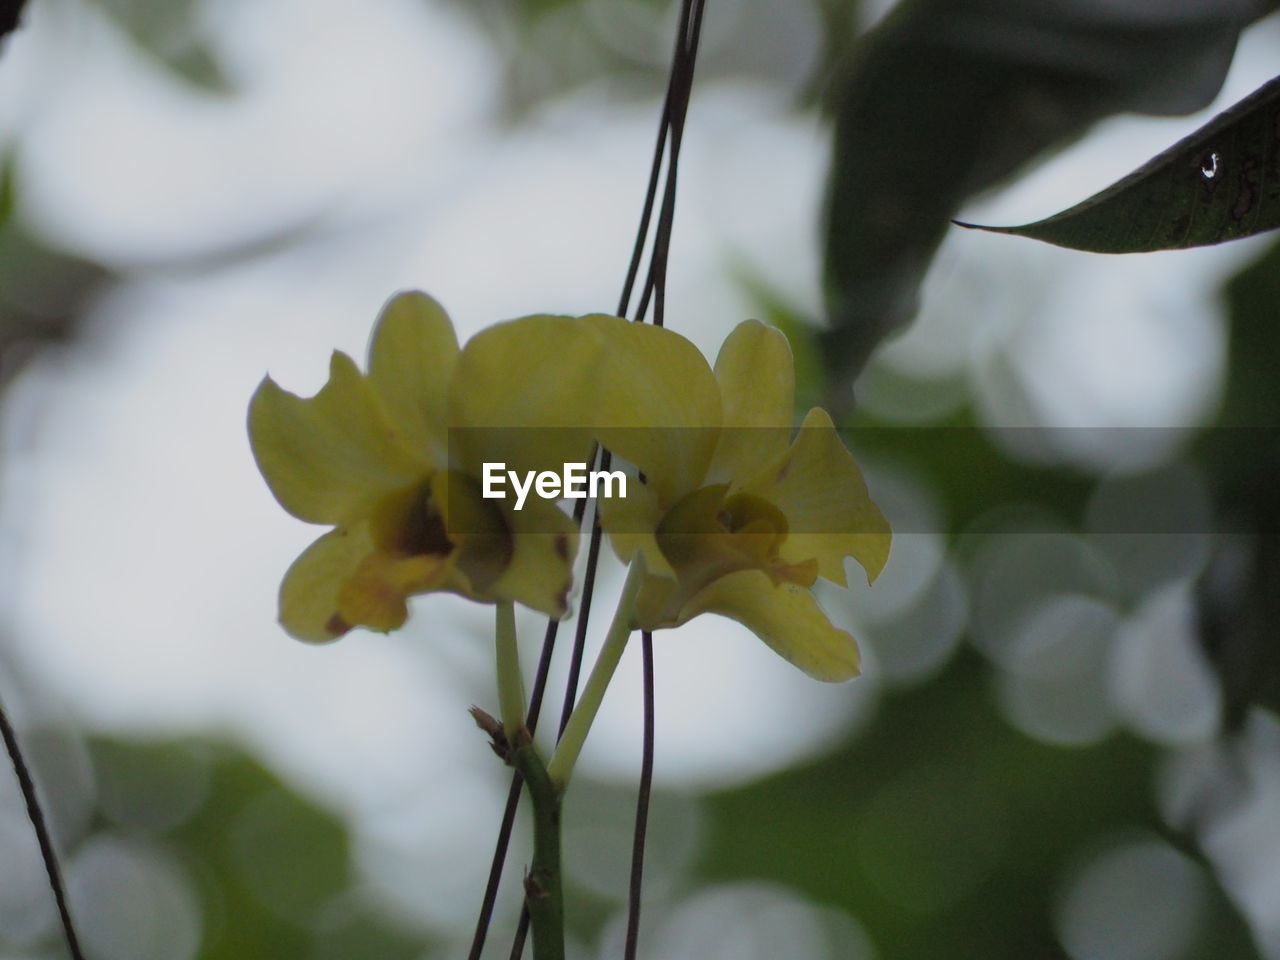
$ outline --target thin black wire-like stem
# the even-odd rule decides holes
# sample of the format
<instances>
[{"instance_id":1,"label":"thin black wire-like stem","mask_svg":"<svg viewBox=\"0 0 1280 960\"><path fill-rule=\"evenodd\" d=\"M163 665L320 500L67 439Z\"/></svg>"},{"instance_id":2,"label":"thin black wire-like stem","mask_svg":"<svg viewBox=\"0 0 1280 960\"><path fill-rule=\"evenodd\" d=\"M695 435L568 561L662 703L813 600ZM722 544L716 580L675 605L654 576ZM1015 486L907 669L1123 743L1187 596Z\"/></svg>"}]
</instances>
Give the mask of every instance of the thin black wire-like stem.
<instances>
[{"instance_id":1,"label":"thin black wire-like stem","mask_svg":"<svg viewBox=\"0 0 1280 960\"><path fill-rule=\"evenodd\" d=\"M668 138L670 111L670 90L668 90L662 113L643 206L636 237L615 316L626 317L635 282L643 259L643 253L656 200L659 181ZM642 306L637 312L637 319L643 319L646 307Z\"/></svg>"},{"instance_id":2,"label":"thin black wire-like stem","mask_svg":"<svg viewBox=\"0 0 1280 960\"><path fill-rule=\"evenodd\" d=\"M23 755L15 732L2 706L0 706L0 730L24 799L29 820L35 833L48 880L57 908L66 944L72 960L85 960L68 905L58 859L39 799L35 784Z\"/></svg>"},{"instance_id":3,"label":"thin black wire-like stem","mask_svg":"<svg viewBox=\"0 0 1280 960\"><path fill-rule=\"evenodd\" d=\"M635 960L638 944L644 861L653 772L655 731L654 676L653 644L651 631L642 631L642 649L644 725L641 771L638 789L628 900L629 905L626 937L624 949L624 960Z\"/></svg>"},{"instance_id":4,"label":"thin black wire-like stem","mask_svg":"<svg viewBox=\"0 0 1280 960\"><path fill-rule=\"evenodd\" d=\"M634 320L643 321L653 294L657 291L655 322L661 326L667 255L674 216L675 188L674 172L690 91L704 4L701 0L683 0L672 66L640 220L616 315L626 316L639 271L657 199L659 181L663 182L662 204L648 273ZM583 591L561 714L561 732L575 704L602 536L597 519L593 520ZM469 960L479 960L487 932L520 797L520 779L515 774L495 849L495 853ZM549 622L538 674L531 696L531 717L535 701L540 708L546 681L540 665L548 662L556 634L556 622ZM529 921L527 910L522 910L510 956L515 960L523 954ZM652 729L652 676L648 683L646 729ZM651 764L653 746L651 734L645 748ZM608 452L601 451L602 469L608 469ZM575 508L575 519L581 528L582 512ZM665 181L662 176L664 156L668 158ZM637 827L642 846L644 825ZM585 501L577 501L576 508L584 507ZM644 804L647 817L647 795Z\"/></svg>"},{"instance_id":5,"label":"thin black wire-like stem","mask_svg":"<svg viewBox=\"0 0 1280 960\"><path fill-rule=\"evenodd\" d=\"M690 98L705 5L704 0L685 0L669 84L666 113L670 124L670 150L661 211L659 215L646 291L654 294L654 325L664 326L667 265L674 219L679 155ZM641 771L638 789L629 885L627 930L624 946L624 960L635 960L638 948L645 852L655 749L655 678L652 635L650 631L642 631L642 661L643 737Z\"/></svg>"},{"instance_id":6,"label":"thin black wire-like stem","mask_svg":"<svg viewBox=\"0 0 1280 960\"><path fill-rule=\"evenodd\" d=\"M644 313L650 293L654 300L654 325L663 326L665 322L665 301L667 266L674 219L679 155L682 146L683 132L689 104L705 5L704 0L683 0L682 9L664 113L670 136L670 147L661 207L658 217L648 276L641 302L640 313Z\"/></svg>"},{"instance_id":7,"label":"thin black wire-like stem","mask_svg":"<svg viewBox=\"0 0 1280 960\"><path fill-rule=\"evenodd\" d=\"M531 920L527 904L522 907L508 960L519 960L523 955Z\"/></svg>"},{"instance_id":8,"label":"thin black wire-like stem","mask_svg":"<svg viewBox=\"0 0 1280 960\"><path fill-rule=\"evenodd\" d=\"M589 612L592 603L602 541L602 531L597 514L593 519L579 617L576 626L565 691L557 733L557 742L564 732L574 708L584 656ZM601 450L600 470L608 471L612 464L610 451Z\"/></svg>"},{"instance_id":9,"label":"thin black wire-like stem","mask_svg":"<svg viewBox=\"0 0 1280 960\"><path fill-rule=\"evenodd\" d=\"M485 944L508 852L523 786L523 778L519 772L514 772L512 778L500 826L480 911L470 951L468 955L469 960L479 960Z\"/></svg>"}]
</instances>

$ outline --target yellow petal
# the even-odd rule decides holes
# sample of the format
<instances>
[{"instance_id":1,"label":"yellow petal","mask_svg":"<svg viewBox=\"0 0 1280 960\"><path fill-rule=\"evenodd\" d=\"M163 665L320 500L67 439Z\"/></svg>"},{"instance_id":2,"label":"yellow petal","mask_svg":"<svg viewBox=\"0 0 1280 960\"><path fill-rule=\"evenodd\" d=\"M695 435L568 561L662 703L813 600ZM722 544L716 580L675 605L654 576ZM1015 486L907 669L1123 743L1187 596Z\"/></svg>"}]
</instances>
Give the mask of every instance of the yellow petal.
<instances>
[{"instance_id":1,"label":"yellow petal","mask_svg":"<svg viewBox=\"0 0 1280 960\"><path fill-rule=\"evenodd\" d=\"M794 361L785 334L754 319L738 325L722 345L715 364L715 373L723 405L723 426L708 477L711 482L740 481L753 475L763 463L767 463L783 453L788 445L793 419L794 389Z\"/></svg>"},{"instance_id":2,"label":"yellow petal","mask_svg":"<svg viewBox=\"0 0 1280 960\"><path fill-rule=\"evenodd\" d=\"M721 402L714 376L704 357L690 341L669 330L612 317L597 316L585 318L595 322L607 339L606 375L601 389L597 435L604 445L642 470L664 506L672 503L701 484L710 461L721 420Z\"/></svg>"},{"instance_id":3,"label":"yellow petal","mask_svg":"<svg viewBox=\"0 0 1280 960\"><path fill-rule=\"evenodd\" d=\"M590 427L594 422L602 368L603 340L593 326L578 318L538 315L501 323L479 333L466 344L459 357L449 395L450 445L455 467L479 478L484 463L506 463L506 469L521 472L550 470L560 475L565 463L586 463L591 451Z\"/></svg>"},{"instance_id":4,"label":"yellow petal","mask_svg":"<svg viewBox=\"0 0 1280 960\"><path fill-rule=\"evenodd\" d=\"M376 552L364 558L351 576L342 583L338 592L338 616L341 621L383 632L389 632L402 626L408 617L407 598L413 595L436 591L453 589L457 581L452 555L431 554L410 556L396 556Z\"/></svg>"},{"instance_id":5,"label":"yellow petal","mask_svg":"<svg viewBox=\"0 0 1280 960\"><path fill-rule=\"evenodd\" d=\"M643 555L647 570L654 575L673 578L677 575L660 550L655 534L663 513L651 488L633 476L628 478L627 497L601 498L598 502L601 528L608 534L610 543L620 560L629 565L638 551Z\"/></svg>"},{"instance_id":6,"label":"yellow petal","mask_svg":"<svg viewBox=\"0 0 1280 960\"><path fill-rule=\"evenodd\" d=\"M891 540L890 526L870 498L861 473L826 412L816 407L809 412L791 448L762 473L744 485L744 489L770 501L784 512L790 531L779 552L784 559L793 564L816 558L819 576L846 586L843 558L851 555L863 566L870 582L878 576L888 559Z\"/></svg>"},{"instance_id":7,"label":"yellow petal","mask_svg":"<svg viewBox=\"0 0 1280 960\"><path fill-rule=\"evenodd\" d=\"M507 518L511 528L512 554L508 566L491 588L492 594L499 599L517 602L554 618L564 617L569 611L569 592L572 584L573 562L577 547L577 531L572 521L551 502L530 499L521 511L510 511Z\"/></svg>"},{"instance_id":8,"label":"yellow petal","mask_svg":"<svg viewBox=\"0 0 1280 960\"><path fill-rule=\"evenodd\" d=\"M338 614L338 596L344 582L355 573L360 564L375 549L366 523L337 528L314 541L292 564L284 577L279 594L279 622L291 636L304 641L323 642L335 639L356 625L345 621Z\"/></svg>"},{"instance_id":9,"label":"yellow petal","mask_svg":"<svg viewBox=\"0 0 1280 960\"><path fill-rule=\"evenodd\" d=\"M809 590L791 583L774 584L763 572L749 570L734 573L716 580L693 597L680 612L680 624L703 612L715 613L731 618L747 627L785 659L813 678L830 682L844 681L859 675L860 665L857 643L849 633L832 625Z\"/></svg>"},{"instance_id":10,"label":"yellow petal","mask_svg":"<svg viewBox=\"0 0 1280 960\"><path fill-rule=\"evenodd\" d=\"M369 525L363 522L339 527L314 541L289 568L280 588L280 623L292 637L311 642L328 642L359 626L386 632L399 628L408 616L407 597L443 589L475 598L464 575L456 569L452 554L394 555L379 551Z\"/></svg>"},{"instance_id":11,"label":"yellow petal","mask_svg":"<svg viewBox=\"0 0 1280 960\"><path fill-rule=\"evenodd\" d=\"M429 468L425 459L413 451L397 428L371 385L345 353L333 353L328 383L313 397L306 400L284 390L266 377L251 399L248 423L254 457L274 495L285 509L305 522L342 524L364 516L380 498L427 474Z\"/></svg>"},{"instance_id":12,"label":"yellow petal","mask_svg":"<svg viewBox=\"0 0 1280 960\"><path fill-rule=\"evenodd\" d=\"M448 315L434 299L422 292L404 292L396 295L383 308L372 335L369 354L369 378L406 441L434 463L443 465L447 460L446 398L459 350L456 335Z\"/></svg>"}]
</instances>

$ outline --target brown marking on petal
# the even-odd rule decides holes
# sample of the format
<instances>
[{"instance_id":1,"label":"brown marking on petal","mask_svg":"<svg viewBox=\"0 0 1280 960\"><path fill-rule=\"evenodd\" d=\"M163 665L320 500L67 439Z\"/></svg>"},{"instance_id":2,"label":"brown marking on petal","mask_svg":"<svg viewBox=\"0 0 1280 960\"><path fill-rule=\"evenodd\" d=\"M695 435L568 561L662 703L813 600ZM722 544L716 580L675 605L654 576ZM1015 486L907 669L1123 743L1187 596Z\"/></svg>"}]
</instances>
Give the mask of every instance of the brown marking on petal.
<instances>
[{"instance_id":1,"label":"brown marking on petal","mask_svg":"<svg viewBox=\"0 0 1280 960\"><path fill-rule=\"evenodd\" d=\"M352 626L345 621L339 613L335 613L325 624L325 630L335 639L343 635L351 630Z\"/></svg>"},{"instance_id":2,"label":"brown marking on petal","mask_svg":"<svg viewBox=\"0 0 1280 960\"><path fill-rule=\"evenodd\" d=\"M554 541L554 547L555 551L561 560L568 561L569 557L569 545L567 536L564 534L556 534Z\"/></svg>"},{"instance_id":3,"label":"brown marking on petal","mask_svg":"<svg viewBox=\"0 0 1280 960\"><path fill-rule=\"evenodd\" d=\"M397 532L396 547L406 555L448 555L454 546L445 530L443 519L431 498L429 485L424 485L419 495L415 497Z\"/></svg>"}]
</instances>

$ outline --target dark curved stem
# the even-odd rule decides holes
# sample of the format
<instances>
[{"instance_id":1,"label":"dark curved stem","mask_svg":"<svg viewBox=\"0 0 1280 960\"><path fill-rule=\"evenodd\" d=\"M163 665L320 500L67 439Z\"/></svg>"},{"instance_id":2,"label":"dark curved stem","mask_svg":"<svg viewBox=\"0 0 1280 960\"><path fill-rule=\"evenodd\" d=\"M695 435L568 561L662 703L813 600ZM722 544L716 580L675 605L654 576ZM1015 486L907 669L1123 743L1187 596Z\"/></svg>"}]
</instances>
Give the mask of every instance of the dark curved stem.
<instances>
[{"instance_id":1,"label":"dark curved stem","mask_svg":"<svg viewBox=\"0 0 1280 960\"><path fill-rule=\"evenodd\" d=\"M562 735L573 711L579 685L584 655L589 612L592 603L602 541L602 531L597 514L593 520L585 572L580 614L575 629L574 643L572 649L566 686L557 733L557 742ZM611 466L611 454L606 450L602 450L599 469L607 471Z\"/></svg>"},{"instance_id":2,"label":"dark curved stem","mask_svg":"<svg viewBox=\"0 0 1280 960\"><path fill-rule=\"evenodd\" d=\"M664 325L666 274L674 216L679 152L690 98L705 5L704 0L685 0L673 63L664 115L670 119L671 149L662 207L659 217L648 281L640 309L651 290L654 295L654 324ZM655 684L652 633L642 631L643 705L643 739L641 772L638 791L629 887L627 931L624 949L624 960L635 960L638 949L645 849L650 805L655 744Z\"/></svg>"},{"instance_id":3,"label":"dark curved stem","mask_svg":"<svg viewBox=\"0 0 1280 960\"><path fill-rule=\"evenodd\" d=\"M85 960L68 906L57 856L33 780L20 748L16 734L2 706L0 706L0 730L26 805L27 813L37 839L49 884L55 900L65 940L72 960Z\"/></svg>"},{"instance_id":4,"label":"dark curved stem","mask_svg":"<svg viewBox=\"0 0 1280 960\"><path fill-rule=\"evenodd\" d=\"M629 888L628 919L624 955L624 960L635 960L638 943L645 847L651 793L654 753L655 729L653 644L651 631L642 631L642 644L644 721L641 771L638 791Z\"/></svg>"},{"instance_id":5,"label":"dark curved stem","mask_svg":"<svg viewBox=\"0 0 1280 960\"><path fill-rule=\"evenodd\" d=\"M657 199L664 157L670 153L652 256L640 300L633 319L644 320L652 295L657 291L655 322L662 325L666 266L674 214L676 176L680 139L688 106L705 0L683 0L671 71L640 220L616 314L626 316L641 264ZM514 775L468 960L480 960L505 862L520 796L522 780L519 771ZM598 523L593 523L583 592L561 715L561 732L576 700L586 632L600 548L601 534ZM529 729L533 731L546 685L546 672L559 623L549 621L537 675L531 692ZM515 960L522 955L531 919L525 909L520 917L510 956ZM575 520L581 525L585 500L575 503ZM602 452L602 469L607 469L607 452ZM646 722L652 723L651 707Z\"/></svg>"},{"instance_id":6,"label":"dark curved stem","mask_svg":"<svg viewBox=\"0 0 1280 960\"><path fill-rule=\"evenodd\" d=\"M637 319L642 319L647 312L650 296L654 301L654 325L663 326L665 322L665 291L667 267L675 210L678 164L685 121L689 104L705 5L704 0L683 0L680 20L663 114L663 128L660 144L669 131L671 141L661 208L659 214L648 274L637 311Z\"/></svg>"}]
</instances>

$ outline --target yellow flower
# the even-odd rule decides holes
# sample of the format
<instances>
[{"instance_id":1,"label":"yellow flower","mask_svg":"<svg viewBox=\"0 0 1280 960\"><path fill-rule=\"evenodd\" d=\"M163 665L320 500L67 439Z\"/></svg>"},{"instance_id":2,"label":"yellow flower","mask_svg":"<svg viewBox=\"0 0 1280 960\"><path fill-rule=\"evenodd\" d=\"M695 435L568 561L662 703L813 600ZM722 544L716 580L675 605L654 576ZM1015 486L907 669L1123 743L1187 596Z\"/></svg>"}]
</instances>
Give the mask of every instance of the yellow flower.
<instances>
[{"instance_id":1,"label":"yellow flower","mask_svg":"<svg viewBox=\"0 0 1280 960\"><path fill-rule=\"evenodd\" d=\"M533 498L517 513L504 500L484 499L480 484L483 462L503 462L515 470L560 470L563 463L586 460L604 341L592 322L569 317L533 316L498 324L476 335L460 351L450 318L435 300L412 291L392 298L381 312L371 339L367 375L343 352L333 353L328 382L313 398L299 398L266 377L252 398L247 423L256 463L281 506L302 521L335 526L300 555L287 572L280 589L280 622L291 635L310 642L332 640L358 625L387 632L405 623L408 596L446 590L483 602L516 601L555 617L565 615L576 539L574 525L549 501Z\"/></svg>"},{"instance_id":2,"label":"yellow flower","mask_svg":"<svg viewBox=\"0 0 1280 960\"><path fill-rule=\"evenodd\" d=\"M629 484L628 498L601 501L601 521L622 560L642 554L647 572L636 603L638 625L645 630L677 626L706 611L737 619L804 672L820 680L845 681L860 672L857 645L850 634L831 625L809 589L819 576L845 587L844 557L855 557L872 581L887 562L891 536L887 522L869 498L861 473L824 410L813 408L792 440L794 373L790 348L783 334L754 320L739 325L722 346L713 371L690 341L664 329L603 317L592 319L606 337L607 386L602 392L597 435L604 445L637 467L648 482Z\"/></svg>"}]
</instances>

